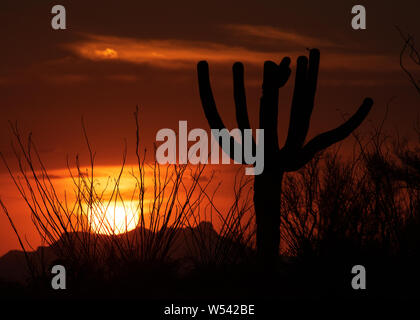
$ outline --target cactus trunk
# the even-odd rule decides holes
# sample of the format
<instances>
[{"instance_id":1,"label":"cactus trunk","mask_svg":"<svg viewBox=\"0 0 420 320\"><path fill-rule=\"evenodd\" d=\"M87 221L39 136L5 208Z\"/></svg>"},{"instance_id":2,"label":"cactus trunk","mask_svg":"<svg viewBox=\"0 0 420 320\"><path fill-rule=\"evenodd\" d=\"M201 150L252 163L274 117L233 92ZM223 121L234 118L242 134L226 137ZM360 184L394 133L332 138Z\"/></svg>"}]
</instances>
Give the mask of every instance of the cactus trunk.
<instances>
[{"instance_id":1,"label":"cactus trunk","mask_svg":"<svg viewBox=\"0 0 420 320\"><path fill-rule=\"evenodd\" d=\"M265 170L261 175L255 176L254 185L254 205L256 217L257 231L256 235L257 239L258 257L260 264L265 269L272 269L276 266L279 254L280 236L280 223L281 213L280 209L281 195L281 191L283 172L278 168L273 168L270 170Z\"/></svg>"}]
</instances>

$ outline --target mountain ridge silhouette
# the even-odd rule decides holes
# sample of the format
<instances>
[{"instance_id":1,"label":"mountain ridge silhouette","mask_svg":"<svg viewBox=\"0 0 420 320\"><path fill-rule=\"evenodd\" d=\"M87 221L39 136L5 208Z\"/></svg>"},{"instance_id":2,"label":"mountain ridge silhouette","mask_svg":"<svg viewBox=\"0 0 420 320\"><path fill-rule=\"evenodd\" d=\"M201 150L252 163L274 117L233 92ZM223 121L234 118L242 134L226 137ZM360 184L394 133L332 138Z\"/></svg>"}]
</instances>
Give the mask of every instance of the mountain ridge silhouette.
<instances>
[{"instance_id":1,"label":"mountain ridge silhouette","mask_svg":"<svg viewBox=\"0 0 420 320\"><path fill-rule=\"evenodd\" d=\"M231 239L225 238L219 235L215 230L210 222L203 221L198 225L194 227L186 227L174 229L169 228L163 232L165 236L174 231L174 239L168 253L168 259L172 261L182 261L184 269L187 269L191 262L201 254L199 245L196 240L199 236L202 242L210 250L218 245L234 245ZM30 278L30 271L26 262L25 252L21 250L11 250L4 255L0 257L0 281L8 283L14 283L25 284ZM141 230L139 227L135 229L119 235L112 235L90 234L86 232L73 232L66 235L67 239L82 237L96 237L97 241L96 246L99 248L106 248L108 241L112 237L122 241L124 237L133 244L133 241L137 241L133 245L141 246L140 239L135 234L141 232L146 236L156 236L157 233L154 233L148 229ZM39 270L48 266L61 259L58 253L61 242L66 241L63 234L58 241L48 246L39 246L35 251L26 251L29 258ZM245 250L253 251L249 247ZM239 243L237 249L241 249ZM43 256L43 261L39 258Z\"/></svg>"}]
</instances>

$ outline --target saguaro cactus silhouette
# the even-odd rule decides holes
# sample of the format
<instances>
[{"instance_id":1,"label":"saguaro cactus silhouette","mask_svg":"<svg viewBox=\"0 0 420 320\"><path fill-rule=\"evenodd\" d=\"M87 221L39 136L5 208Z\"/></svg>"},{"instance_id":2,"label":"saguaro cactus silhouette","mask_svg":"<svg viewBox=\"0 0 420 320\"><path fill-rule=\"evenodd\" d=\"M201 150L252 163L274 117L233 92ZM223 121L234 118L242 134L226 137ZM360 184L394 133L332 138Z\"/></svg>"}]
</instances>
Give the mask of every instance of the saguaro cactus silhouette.
<instances>
[{"instance_id":1,"label":"saguaro cactus silhouette","mask_svg":"<svg viewBox=\"0 0 420 320\"><path fill-rule=\"evenodd\" d=\"M320 54L318 49L310 49L309 59L305 56L300 56L297 61L295 84L291 108L290 120L287 138L284 146L279 149L277 128L278 120L278 97L279 89L285 85L291 73L290 67L290 58L286 57L278 64L271 61L265 61L262 88L262 96L260 100L260 114L259 127L264 130L264 170L262 174L255 176L254 185L254 203L257 227L257 249L259 260L264 266L274 268L279 254L280 236L280 202L282 183L282 178L285 172L295 171L302 167L312 159L316 153L344 139L349 135L361 124L368 114L373 104L373 99L366 98L356 113L340 126L332 130L320 134L305 144L313 108L317 84ZM210 84L208 62L200 61L197 66L200 97L206 118L211 128L220 130L225 128L216 106ZM242 63L238 62L233 65L233 74L234 96L237 123L239 130L250 129L244 84L244 68ZM232 137L231 144L235 143Z\"/></svg>"}]
</instances>

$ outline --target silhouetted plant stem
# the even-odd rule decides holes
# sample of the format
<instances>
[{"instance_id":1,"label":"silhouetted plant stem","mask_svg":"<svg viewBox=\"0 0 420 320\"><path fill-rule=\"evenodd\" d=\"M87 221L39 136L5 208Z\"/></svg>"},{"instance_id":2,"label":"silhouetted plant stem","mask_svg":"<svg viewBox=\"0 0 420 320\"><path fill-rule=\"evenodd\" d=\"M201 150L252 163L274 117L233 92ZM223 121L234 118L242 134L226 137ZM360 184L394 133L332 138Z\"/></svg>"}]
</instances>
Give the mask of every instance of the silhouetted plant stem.
<instances>
[{"instance_id":1,"label":"silhouetted plant stem","mask_svg":"<svg viewBox=\"0 0 420 320\"><path fill-rule=\"evenodd\" d=\"M280 221L281 191L283 172L277 168L272 170L265 170L261 175L255 176L254 183L254 206L256 214L257 234L256 233L257 239L258 259L265 270L275 268L277 260L280 242Z\"/></svg>"}]
</instances>

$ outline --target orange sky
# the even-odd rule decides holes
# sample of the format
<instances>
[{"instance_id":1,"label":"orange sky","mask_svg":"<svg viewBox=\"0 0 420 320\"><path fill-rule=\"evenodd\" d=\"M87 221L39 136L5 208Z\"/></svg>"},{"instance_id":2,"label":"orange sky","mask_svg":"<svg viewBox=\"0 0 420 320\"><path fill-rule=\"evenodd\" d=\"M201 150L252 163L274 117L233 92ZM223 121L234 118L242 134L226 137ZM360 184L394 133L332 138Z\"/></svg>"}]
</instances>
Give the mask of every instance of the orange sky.
<instances>
[{"instance_id":1,"label":"orange sky","mask_svg":"<svg viewBox=\"0 0 420 320\"><path fill-rule=\"evenodd\" d=\"M107 1L61 1L67 10L68 30L54 31L50 25L52 1L20 1L2 0L0 7L0 34L2 41L0 56L0 151L11 161L9 120L18 122L23 132L31 131L46 165L55 173L64 172L67 157L80 153L82 160L87 159L80 119L84 117L90 140L96 151L98 164L112 169L120 163L124 138L133 149L135 126L132 113L139 104L142 144L151 151L156 132L162 128L177 129L179 120L187 120L189 127L208 128L199 100L195 67L198 60L209 59L213 87L219 111L229 128L236 127L232 94L231 63L240 60L245 64L249 112L253 128L257 127L263 63L265 59L279 60L285 55L292 56L292 70L298 55L307 53L306 48L319 47L321 51L319 87L309 135L334 127L342 121L341 113L349 114L355 111L365 96L371 96L376 102L368 120L374 123L382 119L387 103L392 99L387 125L388 130L397 129L401 135L410 135L420 104L420 99L399 67L399 53L403 43L393 25L398 25L420 40L418 14L420 6L418 1L365 1L367 12L367 30L355 31L350 28L351 11L354 1L293 2L275 1L182 1L162 3L135 1ZM17 225L21 223L30 238L29 219L7 176L4 166L0 166L0 195L16 219ZM294 76L280 93L279 140L284 139L287 129ZM4 217L0 214L0 254L18 246L11 229ZM231 188L231 179L225 179L225 191ZM134 163L134 152L128 154L128 163ZM229 199L221 198L220 203L227 203Z\"/></svg>"}]
</instances>

